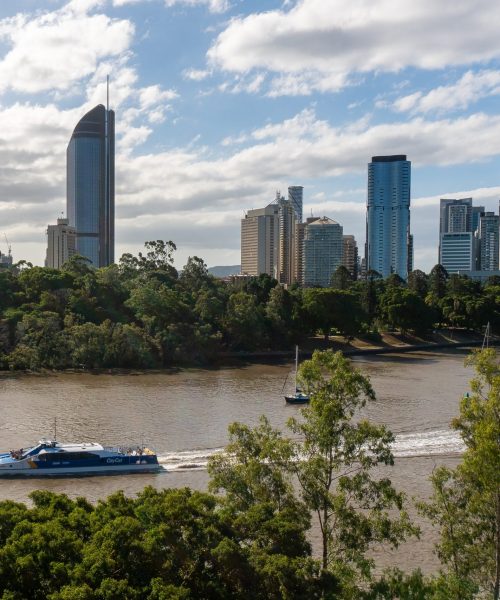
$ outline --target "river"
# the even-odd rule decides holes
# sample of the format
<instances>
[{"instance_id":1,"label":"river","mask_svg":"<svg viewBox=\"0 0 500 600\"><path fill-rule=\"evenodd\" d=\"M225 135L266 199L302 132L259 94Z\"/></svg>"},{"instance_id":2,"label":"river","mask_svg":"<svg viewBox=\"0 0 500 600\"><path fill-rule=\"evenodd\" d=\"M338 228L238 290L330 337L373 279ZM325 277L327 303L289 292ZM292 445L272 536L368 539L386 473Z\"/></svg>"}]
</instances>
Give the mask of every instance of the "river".
<instances>
[{"instance_id":1,"label":"river","mask_svg":"<svg viewBox=\"0 0 500 600\"><path fill-rule=\"evenodd\" d=\"M288 418L300 411L300 407L285 405L282 391L283 385L292 368L289 364L268 365L252 364L212 370L194 370L141 374L85 374L60 373L37 375L0 373L0 449L26 447L41 438L52 436L54 417L57 416L57 436L60 441L95 441L109 445L139 445L143 442L156 450L163 468L160 473L101 477L60 478L46 480L16 479L0 480L0 499L26 501L31 490L41 488L96 500L120 489L129 494L136 493L148 484L159 488L187 486L204 491L207 484L206 464L210 455L223 447L227 440L227 426L236 420L253 426L264 413L275 427L284 428ZM373 421L387 425L396 435L394 450L396 465L385 472L409 497L426 498L430 490L428 478L434 467L441 464L456 465L462 448L461 440L449 427L450 420L457 415L460 398L468 388L473 370L464 367L465 352L428 353L358 357L353 361L371 380L378 399L365 407L364 414ZM422 567L425 572L437 570L438 564L432 550L435 534L426 522L414 515L422 530L422 540L405 544L398 552L376 552L377 563L383 566L396 564L404 568ZM287 385L291 392L292 378L288 376Z\"/></svg>"}]
</instances>

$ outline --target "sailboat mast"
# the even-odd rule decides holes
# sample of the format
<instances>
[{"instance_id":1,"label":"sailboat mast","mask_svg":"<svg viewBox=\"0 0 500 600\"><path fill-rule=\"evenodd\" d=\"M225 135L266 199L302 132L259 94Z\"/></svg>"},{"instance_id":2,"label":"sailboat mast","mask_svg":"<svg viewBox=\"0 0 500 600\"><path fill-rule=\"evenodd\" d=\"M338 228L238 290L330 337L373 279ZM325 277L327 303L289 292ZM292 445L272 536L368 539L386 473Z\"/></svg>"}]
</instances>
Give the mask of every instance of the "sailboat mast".
<instances>
[{"instance_id":1,"label":"sailboat mast","mask_svg":"<svg viewBox=\"0 0 500 600\"><path fill-rule=\"evenodd\" d=\"M297 382L298 364L298 345L296 345L296 350L295 369L295 388L297 391Z\"/></svg>"}]
</instances>

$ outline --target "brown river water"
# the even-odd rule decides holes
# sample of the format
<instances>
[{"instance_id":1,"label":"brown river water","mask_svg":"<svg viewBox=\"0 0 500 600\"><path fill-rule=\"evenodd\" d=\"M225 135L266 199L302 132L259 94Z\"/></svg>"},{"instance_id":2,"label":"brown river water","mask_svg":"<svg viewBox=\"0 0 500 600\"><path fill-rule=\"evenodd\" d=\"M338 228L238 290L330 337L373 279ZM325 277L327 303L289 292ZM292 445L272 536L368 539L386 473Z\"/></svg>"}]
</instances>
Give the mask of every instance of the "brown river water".
<instances>
[{"instance_id":1,"label":"brown river water","mask_svg":"<svg viewBox=\"0 0 500 600\"><path fill-rule=\"evenodd\" d=\"M148 484L158 488L187 486L205 491L207 484L206 464L210 455L223 447L227 441L227 426L236 420L251 425L256 424L260 415L265 414L274 426L284 428L288 418L300 411L300 407L286 405L282 393L283 383L287 380L285 391L292 392L291 364L252 364L214 370L184 370L176 373L120 374L50 374L46 375L0 374L0 450L30 446L41 438L52 436L54 417L57 417L57 438L64 442L96 441L108 445L146 445L156 450L163 468L160 473L148 474L42 479L0 479L0 498L27 502L29 491L42 488L75 496L84 496L94 501L120 489L131 496ZM469 388L472 370L464 367L465 352L429 353L359 357L354 362L370 378L378 399L365 408L365 416L375 422L387 425L397 437L394 446L395 466L384 470L398 488L404 490L410 498L426 498L430 491L428 478L434 467L441 464L456 465L462 448L461 440L449 428L450 420L457 414L460 399ZM439 565L433 551L435 533L428 524L412 511L422 530L421 539L406 544L396 551L375 551L376 563L381 566L396 565L409 570L418 566L427 572L436 570ZM317 531L312 530L313 547L317 547Z\"/></svg>"}]
</instances>

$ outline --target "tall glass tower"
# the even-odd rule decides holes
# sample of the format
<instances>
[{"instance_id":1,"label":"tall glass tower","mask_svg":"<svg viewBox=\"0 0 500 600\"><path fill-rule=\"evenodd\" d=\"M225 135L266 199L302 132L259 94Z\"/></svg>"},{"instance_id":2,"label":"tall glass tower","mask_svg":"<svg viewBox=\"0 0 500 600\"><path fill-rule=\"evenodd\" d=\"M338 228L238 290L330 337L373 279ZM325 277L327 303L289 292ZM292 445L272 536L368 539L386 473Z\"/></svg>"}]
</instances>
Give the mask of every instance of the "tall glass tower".
<instances>
[{"instance_id":1,"label":"tall glass tower","mask_svg":"<svg viewBox=\"0 0 500 600\"><path fill-rule=\"evenodd\" d=\"M367 236L366 251L366 261L367 269L376 271L385 278L394 272L406 280L408 273L408 258L409 246L412 241L410 235L410 204L411 162L406 160L406 155L394 155L390 156L374 156L368 166Z\"/></svg>"},{"instance_id":2,"label":"tall glass tower","mask_svg":"<svg viewBox=\"0 0 500 600\"><path fill-rule=\"evenodd\" d=\"M76 252L88 258L95 267L108 266L114 262L114 194L115 190L114 171L114 112L100 104L84 115L75 128L67 148L67 214L70 226L76 229Z\"/></svg>"}]
</instances>

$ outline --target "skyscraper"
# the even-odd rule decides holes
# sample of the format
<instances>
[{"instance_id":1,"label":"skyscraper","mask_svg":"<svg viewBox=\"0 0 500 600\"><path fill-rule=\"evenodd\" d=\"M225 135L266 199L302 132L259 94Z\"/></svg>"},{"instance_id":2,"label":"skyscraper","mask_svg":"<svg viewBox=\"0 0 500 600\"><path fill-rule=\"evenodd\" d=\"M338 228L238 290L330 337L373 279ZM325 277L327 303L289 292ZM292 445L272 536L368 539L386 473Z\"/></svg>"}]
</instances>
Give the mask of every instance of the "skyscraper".
<instances>
[{"instance_id":1,"label":"skyscraper","mask_svg":"<svg viewBox=\"0 0 500 600\"><path fill-rule=\"evenodd\" d=\"M266 273L275 278L282 284L290 284L295 281L296 273L296 248L295 244L296 226L296 217L294 209L290 202L283 197L277 192L275 201L262 209L249 210L241 222L241 273L254 276Z\"/></svg>"},{"instance_id":2,"label":"skyscraper","mask_svg":"<svg viewBox=\"0 0 500 600\"><path fill-rule=\"evenodd\" d=\"M303 246L303 285L313 287L330 287L332 276L337 268L342 263L343 249L343 228L339 223L325 216L311 221L306 225Z\"/></svg>"},{"instance_id":3,"label":"skyscraper","mask_svg":"<svg viewBox=\"0 0 500 600\"><path fill-rule=\"evenodd\" d=\"M297 222L300 223L302 222L303 214L303 186L288 186L288 200L292 205L295 211Z\"/></svg>"},{"instance_id":4,"label":"skyscraper","mask_svg":"<svg viewBox=\"0 0 500 600\"><path fill-rule=\"evenodd\" d=\"M499 268L499 239L500 217L492 212L486 212L480 217L479 224L480 258L480 269L486 271L497 271Z\"/></svg>"},{"instance_id":5,"label":"skyscraper","mask_svg":"<svg viewBox=\"0 0 500 600\"><path fill-rule=\"evenodd\" d=\"M358 249L356 241L354 235L343 235L343 249L342 264L349 272L354 280L356 280L358 275Z\"/></svg>"},{"instance_id":6,"label":"skyscraper","mask_svg":"<svg viewBox=\"0 0 500 600\"><path fill-rule=\"evenodd\" d=\"M478 232L481 215L484 214L484 207L472 207L472 198L452 199L440 199L440 218L439 255L438 262L450 273L477 270L479 261L479 243Z\"/></svg>"},{"instance_id":7,"label":"skyscraper","mask_svg":"<svg viewBox=\"0 0 500 600\"><path fill-rule=\"evenodd\" d=\"M94 267L104 267L114 262L114 195L115 191L114 170L114 111L106 109L101 103L83 116L74 129L67 150L67 212L69 223L76 231L76 252L88 258Z\"/></svg>"},{"instance_id":8,"label":"skyscraper","mask_svg":"<svg viewBox=\"0 0 500 600\"><path fill-rule=\"evenodd\" d=\"M390 156L374 156L368 166L367 232L366 255L367 270L374 270L384 277L394 273L406 280L408 273L408 253L410 238L410 206L411 162L406 159L406 155L394 155Z\"/></svg>"},{"instance_id":9,"label":"skyscraper","mask_svg":"<svg viewBox=\"0 0 500 600\"><path fill-rule=\"evenodd\" d=\"M69 219L57 218L57 225L48 225L47 230L47 251L46 255L45 266L57 269L60 269L65 262L76 253L76 232L74 227L69 226Z\"/></svg>"},{"instance_id":10,"label":"skyscraper","mask_svg":"<svg viewBox=\"0 0 500 600\"><path fill-rule=\"evenodd\" d=\"M241 274L256 276L265 273L274 278L278 278L279 234L279 205L272 203L264 208L249 210L241 222Z\"/></svg>"}]
</instances>

